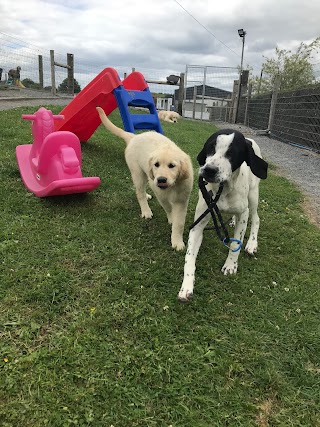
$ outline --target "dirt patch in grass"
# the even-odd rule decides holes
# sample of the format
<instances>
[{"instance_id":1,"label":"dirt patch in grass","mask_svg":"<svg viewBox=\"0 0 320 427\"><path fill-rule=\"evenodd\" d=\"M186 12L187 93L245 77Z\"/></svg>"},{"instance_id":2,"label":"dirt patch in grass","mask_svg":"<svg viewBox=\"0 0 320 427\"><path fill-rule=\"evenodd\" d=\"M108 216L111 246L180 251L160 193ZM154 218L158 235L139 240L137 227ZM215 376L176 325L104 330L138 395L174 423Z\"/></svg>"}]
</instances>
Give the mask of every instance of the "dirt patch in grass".
<instances>
[{"instance_id":1,"label":"dirt patch in grass","mask_svg":"<svg viewBox=\"0 0 320 427\"><path fill-rule=\"evenodd\" d=\"M271 415L274 411L276 406L276 403L274 399L270 398L262 402L259 406L258 404L258 408L260 411L257 417L256 418L256 425L259 427L268 427L270 426L269 421Z\"/></svg>"}]
</instances>

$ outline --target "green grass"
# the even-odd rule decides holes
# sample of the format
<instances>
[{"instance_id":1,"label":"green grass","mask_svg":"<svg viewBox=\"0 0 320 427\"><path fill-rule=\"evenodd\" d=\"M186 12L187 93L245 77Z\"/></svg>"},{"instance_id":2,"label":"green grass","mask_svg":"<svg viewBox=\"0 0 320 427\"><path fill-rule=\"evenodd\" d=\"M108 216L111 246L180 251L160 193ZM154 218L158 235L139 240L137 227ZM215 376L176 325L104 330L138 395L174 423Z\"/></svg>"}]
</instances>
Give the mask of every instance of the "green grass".
<instances>
[{"instance_id":1,"label":"green grass","mask_svg":"<svg viewBox=\"0 0 320 427\"><path fill-rule=\"evenodd\" d=\"M0 112L1 204L0 231L0 425L4 427L83 426L145 427L280 426L319 426L320 366L320 315L319 277L320 231L308 221L301 209L302 195L292 184L273 173L261 185L259 252L255 260L240 254L239 270L236 276L225 277L220 272L227 253L212 231L207 231L198 257L195 295L190 303L183 305L176 300L183 276L184 254L173 251L170 242L170 229L163 211L155 200L150 201L155 217L150 221L142 220L124 157L124 142L111 135L102 127L97 130L89 142L82 144L83 176L100 176L102 185L90 194L40 199L27 192L21 181L15 157L15 146L32 142L30 122L21 120L21 114L35 112L33 107ZM165 134L191 155L196 169L196 156L206 139L215 130L212 124L183 120L176 125L163 124ZM191 224L198 193L194 186L186 224ZM113 113L111 119L121 126L119 114ZM57 115L60 107L52 107Z\"/></svg>"}]
</instances>

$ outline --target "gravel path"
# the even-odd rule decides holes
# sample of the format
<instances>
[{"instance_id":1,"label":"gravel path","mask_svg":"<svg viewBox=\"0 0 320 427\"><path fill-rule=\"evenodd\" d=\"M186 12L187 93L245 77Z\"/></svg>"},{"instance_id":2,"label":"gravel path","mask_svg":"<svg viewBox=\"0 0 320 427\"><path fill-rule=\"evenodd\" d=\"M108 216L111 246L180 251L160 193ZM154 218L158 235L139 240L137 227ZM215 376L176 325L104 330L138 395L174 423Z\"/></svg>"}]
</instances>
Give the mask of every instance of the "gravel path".
<instances>
[{"instance_id":1,"label":"gravel path","mask_svg":"<svg viewBox=\"0 0 320 427\"><path fill-rule=\"evenodd\" d=\"M51 93L43 91L40 96L38 91L27 89L19 89L14 88L6 90L0 90L0 110L4 110L27 106L35 106L35 107L47 105L55 105L64 106L68 104L73 97L67 96L61 96L61 95L53 97Z\"/></svg>"},{"instance_id":2,"label":"gravel path","mask_svg":"<svg viewBox=\"0 0 320 427\"><path fill-rule=\"evenodd\" d=\"M47 98L28 99L24 98L11 100L10 99L2 100L0 96L0 111L3 110L12 109L20 107L24 107L33 106L37 107L49 105L54 105L63 106L67 105L70 101L70 99L62 98L53 98L45 97Z\"/></svg>"},{"instance_id":3,"label":"gravel path","mask_svg":"<svg viewBox=\"0 0 320 427\"><path fill-rule=\"evenodd\" d=\"M229 123L218 123L219 128L230 128L239 130L246 136L255 139L261 149L264 158L270 162L277 166L279 174L286 177L297 185L306 197L305 210L311 221L320 227L320 155L310 151L286 144L268 137L259 135L253 130L242 125L233 125ZM42 92L39 99L39 92L28 89L14 90L0 91L0 110L10 109L25 106L30 106L57 105L64 106L68 104L72 98L69 96L60 96L52 97L51 93Z\"/></svg>"}]
</instances>

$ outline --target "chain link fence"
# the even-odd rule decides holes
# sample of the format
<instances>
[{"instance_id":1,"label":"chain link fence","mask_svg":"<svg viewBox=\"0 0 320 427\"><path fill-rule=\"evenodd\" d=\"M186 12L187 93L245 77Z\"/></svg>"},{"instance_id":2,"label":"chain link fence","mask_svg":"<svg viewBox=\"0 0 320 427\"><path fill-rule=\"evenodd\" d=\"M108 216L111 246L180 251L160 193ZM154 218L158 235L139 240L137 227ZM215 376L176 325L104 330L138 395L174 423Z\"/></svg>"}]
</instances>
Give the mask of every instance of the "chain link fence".
<instances>
[{"instance_id":1,"label":"chain link fence","mask_svg":"<svg viewBox=\"0 0 320 427\"><path fill-rule=\"evenodd\" d=\"M35 89L46 89L51 90L51 72L50 51L46 52L36 47L6 34L0 33L0 55L1 83L3 87L6 84L14 88L16 82L10 82L9 70L20 67L19 78L20 82L27 81L28 87ZM59 86L67 77L67 69L58 67L56 67L56 82ZM60 63L66 64L67 60L67 55L55 54L55 60ZM43 70L43 81L42 83L40 73L41 67Z\"/></svg>"},{"instance_id":2,"label":"chain link fence","mask_svg":"<svg viewBox=\"0 0 320 427\"><path fill-rule=\"evenodd\" d=\"M244 124L254 129L262 131L276 139L290 144L299 146L320 153L320 84L316 84L310 87L288 92L282 92L275 86L273 92L268 94L251 96L247 95L241 98L239 109L239 122Z\"/></svg>"},{"instance_id":3,"label":"chain link fence","mask_svg":"<svg viewBox=\"0 0 320 427\"><path fill-rule=\"evenodd\" d=\"M11 36L0 32L0 87L8 86L12 89L17 89L22 88L10 81L8 73L12 69L16 70L20 66L20 82L30 88L37 90L52 90L52 59L49 51L44 50ZM75 81L82 89L96 77L104 68L111 67L116 69L121 79L128 75L136 65L120 66L106 62L105 63L95 64L83 58L73 57L73 74ZM166 70L162 71L155 69L140 68L136 67L135 70L141 72L147 81L157 81L161 84L153 83L148 84L152 92L174 95L175 86L164 84L170 74L179 76L181 70ZM54 62L63 66L54 66L54 80L56 92L67 89L62 84L68 77L68 69L66 66L68 63L68 54L61 54L54 51Z\"/></svg>"}]
</instances>

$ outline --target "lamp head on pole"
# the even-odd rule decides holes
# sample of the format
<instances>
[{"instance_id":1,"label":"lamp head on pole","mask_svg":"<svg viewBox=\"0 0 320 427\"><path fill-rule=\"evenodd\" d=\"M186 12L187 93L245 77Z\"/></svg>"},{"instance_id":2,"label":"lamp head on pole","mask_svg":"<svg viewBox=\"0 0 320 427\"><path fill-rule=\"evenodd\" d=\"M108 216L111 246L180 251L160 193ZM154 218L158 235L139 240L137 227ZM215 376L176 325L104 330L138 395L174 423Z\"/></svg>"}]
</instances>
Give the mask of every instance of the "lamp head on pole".
<instances>
[{"instance_id":1,"label":"lamp head on pole","mask_svg":"<svg viewBox=\"0 0 320 427\"><path fill-rule=\"evenodd\" d=\"M245 37L246 33L247 32L242 29L238 29L238 33L240 38Z\"/></svg>"}]
</instances>

